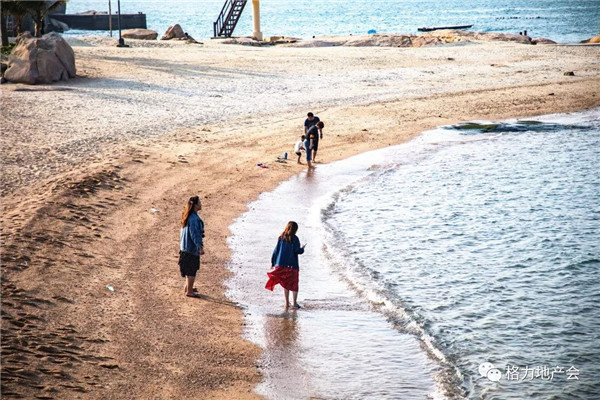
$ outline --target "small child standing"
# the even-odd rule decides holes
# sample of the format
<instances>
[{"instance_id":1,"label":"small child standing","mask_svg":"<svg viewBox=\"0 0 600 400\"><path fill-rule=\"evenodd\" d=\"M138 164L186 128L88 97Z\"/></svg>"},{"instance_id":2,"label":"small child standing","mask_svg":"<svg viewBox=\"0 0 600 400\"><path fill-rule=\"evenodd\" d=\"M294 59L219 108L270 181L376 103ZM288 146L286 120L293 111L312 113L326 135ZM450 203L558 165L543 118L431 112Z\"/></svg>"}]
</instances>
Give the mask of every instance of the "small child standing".
<instances>
[{"instance_id":1,"label":"small child standing","mask_svg":"<svg viewBox=\"0 0 600 400\"><path fill-rule=\"evenodd\" d=\"M284 288L285 306L287 310L290 306L289 292L291 291L293 296L293 302L292 307L297 309L301 308L297 302L299 283L299 270L298 255L303 254L305 245L301 245L300 241L296 235L298 228L298 224L293 221L289 221L284 230L279 237L277 244L273 252L271 262L273 271L266 274L269 278L265 286L266 289L273 291L274 287L279 284Z\"/></svg>"},{"instance_id":2,"label":"small child standing","mask_svg":"<svg viewBox=\"0 0 600 400\"><path fill-rule=\"evenodd\" d=\"M304 142L306 138L305 134L304 136L303 134L300 141L296 142L294 149L295 153L298 157L297 163L301 164L301 154L302 156L301 150L306 150L304 146Z\"/></svg>"}]
</instances>

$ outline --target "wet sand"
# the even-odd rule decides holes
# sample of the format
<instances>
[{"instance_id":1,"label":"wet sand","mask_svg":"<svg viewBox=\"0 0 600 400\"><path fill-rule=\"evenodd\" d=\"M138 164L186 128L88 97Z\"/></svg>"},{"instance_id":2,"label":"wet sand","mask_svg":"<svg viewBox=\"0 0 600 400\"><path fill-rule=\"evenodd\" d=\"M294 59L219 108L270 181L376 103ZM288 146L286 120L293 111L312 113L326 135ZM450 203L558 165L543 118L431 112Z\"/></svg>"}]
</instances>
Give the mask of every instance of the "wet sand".
<instances>
[{"instance_id":1,"label":"wet sand","mask_svg":"<svg viewBox=\"0 0 600 400\"><path fill-rule=\"evenodd\" d=\"M505 43L489 43L409 49L381 48L251 48L211 42L202 47L177 43L132 43L131 49L117 49L106 39L83 39L74 44L79 78L59 85L2 85L1 157L2 161L2 397L49 398L170 398L186 395L199 398L255 398L254 388L262 379L256 367L261 348L243 339L242 307L226 297L223 283L229 275L228 227L257 196L303 170L304 165L274 163L275 157L291 149L301 132L305 113L312 110L327 124L318 159L324 163L402 142L431 127L463 121L529 116L586 109L600 106L599 47L535 46ZM188 196L200 193L207 230L205 255L197 282L202 299L186 299L177 269L178 217ZM565 71L575 71L575 76L563 76ZM259 162L267 163L269 168L257 168Z\"/></svg>"}]
</instances>

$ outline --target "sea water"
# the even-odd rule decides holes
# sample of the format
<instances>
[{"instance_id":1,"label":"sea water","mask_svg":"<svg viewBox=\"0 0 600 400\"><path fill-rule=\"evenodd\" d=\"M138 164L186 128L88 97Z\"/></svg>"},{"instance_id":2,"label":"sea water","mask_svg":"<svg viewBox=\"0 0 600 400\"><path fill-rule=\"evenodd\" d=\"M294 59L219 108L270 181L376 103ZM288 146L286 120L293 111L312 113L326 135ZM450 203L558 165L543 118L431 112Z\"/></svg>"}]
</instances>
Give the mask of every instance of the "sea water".
<instances>
[{"instance_id":1,"label":"sea water","mask_svg":"<svg viewBox=\"0 0 600 400\"><path fill-rule=\"evenodd\" d=\"M427 26L473 25L472 30L487 32L519 33L525 31L532 37L545 37L561 43L573 43L598 35L600 27L600 0L449 0L445 1L429 0L262 0L261 5L261 30L265 36L282 36L307 38L312 36L362 34L374 30L379 33L418 33L417 28ZM197 39L205 39L213 36L213 23L217 18L224 4L224 0L137 1L121 0L121 10L122 14L144 12L147 16L147 26L162 35L170 25L178 23L191 35ZM108 11L108 0L76 0L68 2L67 13L75 13L89 10ZM234 32L235 36L250 36L253 32L251 0L249 1ZM68 35L107 35L107 32L69 31ZM116 13L118 1L112 0L112 12Z\"/></svg>"},{"instance_id":2,"label":"sea water","mask_svg":"<svg viewBox=\"0 0 600 400\"><path fill-rule=\"evenodd\" d=\"M246 307L247 337L265 349L261 364L265 379L257 390L268 398L385 399L465 398L474 399L600 399L600 182L600 109L582 113L502 122L480 121L435 129L406 144L317 167L314 172L300 174L250 205L250 210L231 226L232 270L236 276L229 282L229 295ZM262 289L277 236L290 218L300 223L299 238L308 243L306 254L301 256L300 312L283 311L281 292L272 293Z\"/></svg>"}]
</instances>

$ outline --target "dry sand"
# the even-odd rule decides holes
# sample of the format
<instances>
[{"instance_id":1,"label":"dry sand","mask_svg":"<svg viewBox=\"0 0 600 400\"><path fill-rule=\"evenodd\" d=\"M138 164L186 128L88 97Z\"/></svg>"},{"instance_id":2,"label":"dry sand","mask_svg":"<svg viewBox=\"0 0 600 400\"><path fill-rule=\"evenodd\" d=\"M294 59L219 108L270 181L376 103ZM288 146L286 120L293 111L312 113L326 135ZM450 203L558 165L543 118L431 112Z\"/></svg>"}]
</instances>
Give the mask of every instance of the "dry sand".
<instances>
[{"instance_id":1,"label":"dry sand","mask_svg":"<svg viewBox=\"0 0 600 400\"><path fill-rule=\"evenodd\" d=\"M319 152L320 162L330 162L370 149L401 143L432 127L470 120L493 120L581 110L600 106L600 47L478 43L417 48L341 47L307 48L237 46L210 41L204 45L129 41L131 48L116 49L114 40L92 38L73 40L79 78L66 83L32 86L2 85L1 157L2 175L2 397L109 399L142 398L255 398L252 388L261 379L256 365L261 350L243 339L243 309L225 298L223 282L228 276L228 225L247 208L245 204L305 167L292 162L283 164L272 162L285 151L291 153L308 110L317 113L326 124ZM197 192L202 196L207 233L206 252L197 281L202 299L185 298L177 266L179 216L186 199ZM269 169L257 168L259 162L268 163ZM573 70L576 76L562 75Z\"/></svg>"}]
</instances>

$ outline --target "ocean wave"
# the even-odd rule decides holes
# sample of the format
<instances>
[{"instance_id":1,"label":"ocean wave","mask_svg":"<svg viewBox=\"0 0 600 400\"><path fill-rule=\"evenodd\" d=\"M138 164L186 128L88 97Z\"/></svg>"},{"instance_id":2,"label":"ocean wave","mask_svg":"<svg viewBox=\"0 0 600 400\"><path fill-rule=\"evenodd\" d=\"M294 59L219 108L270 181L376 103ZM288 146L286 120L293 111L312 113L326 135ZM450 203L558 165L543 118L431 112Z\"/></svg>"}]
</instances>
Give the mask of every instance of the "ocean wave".
<instances>
[{"instance_id":1,"label":"ocean wave","mask_svg":"<svg viewBox=\"0 0 600 400\"><path fill-rule=\"evenodd\" d=\"M477 362L488 361L496 363L567 362L571 356L591 371L600 354L590 349L589 337L600 325L597 313L587 305L597 297L598 285L592 277L600 264L595 207L598 203L597 150L600 128L600 108L585 113L539 117L534 121L503 121L469 127L476 133L464 135L459 128L443 127L428 132L365 178L333 194L321 210L321 220L325 233L324 252L328 265L374 310L384 315L396 330L415 336L441 369L436 377L442 393L454 393L448 397L495 398L500 390L477 373ZM532 393L552 394L552 388L537 386L535 382L527 386L503 386L501 393L512 399L528 397ZM566 392L576 397L585 391L582 387L568 387ZM592 358L580 357L582 351Z\"/></svg>"},{"instance_id":2,"label":"ocean wave","mask_svg":"<svg viewBox=\"0 0 600 400\"><path fill-rule=\"evenodd\" d=\"M332 195L330 203L321 210L321 219L326 233L323 246L323 251L329 265L356 293L359 297L367 301L373 310L384 315L396 330L413 335L422 345L427 354L439 364L440 368L434 378L438 385L438 392L430 394L433 399L458 399L466 397L466 392L463 387L464 377L461 371L441 349L435 336L426 329L427 321L412 307L404 303L401 298L393 295L389 286L393 286L393 282L386 282L383 275L377 271L367 267L357 258L352 256L350 249L345 246L341 232L334 227L330 220L331 216L336 213L336 203L355 188L355 185L350 185ZM381 172L388 172L389 168Z\"/></svg>"}]
</instances>

